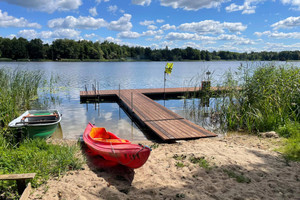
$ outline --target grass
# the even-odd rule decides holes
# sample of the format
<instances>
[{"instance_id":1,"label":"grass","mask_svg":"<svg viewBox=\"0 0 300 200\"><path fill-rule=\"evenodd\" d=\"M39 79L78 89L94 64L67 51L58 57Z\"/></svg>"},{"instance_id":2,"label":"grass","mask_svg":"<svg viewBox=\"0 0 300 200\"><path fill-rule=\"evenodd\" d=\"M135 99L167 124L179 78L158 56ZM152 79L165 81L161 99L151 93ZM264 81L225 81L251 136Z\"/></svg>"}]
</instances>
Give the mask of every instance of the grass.
<instances>
[{"instance_id":1,"label":"grass","mask_svg":"<svg viewBox=\"0 0 300 200\"><path fill-rule=\"evenodd\" d=\"M234 178L237 182L242 183L250 183L251 181L251 179L247 177L246 177L242 174L237 173L231 170L224 169L223 171L231 178Z\"/></svg>"},{"instance_id":2,"label":"grass","mask_svg":"<svg viewBox=\"0 0 300 200\"><path fill-rule=\"evenodd\" d=\"M32 173L37 173L36 177L33 179L32 184L33 187L37 187L42 184L46 182L51 176L59 176L65 172L69 170L80 169L84 160L78 156L80 149L79 145L67 146L69 145L59 145L49 144L44 140L40 139L36 139L32 140L26 139L17 146L7 145L5 143L0 146L0 174L5 174ZM18 197L18 194L14 194L14 191L16 191L16 183L13 181L2 181L0 184L0 194L7 198Z\"/></svg>"},{"instance_id":3,"label":"grass","mask_svg":"<svg viewBox=\"0 0 300 200\"><path fill-rule=\"evenodd\" d=\"M183 168L185 166L184 163L180 162L176 162L175 166L178 168Z\"/></svg>"},{"instance_id":4,"label":"grass","mask_svg":"<svg viewBox=\"0 0 300 200\"><path fill-rule=\"evenodd\" d=\"M284 125L291 122L299 122L300 118L300 75L300 68L289 66L278 66L268 65L255 68L253 72L249 68L243 67L240 68L237 76L233 76L233 73L228 73L223 84L226 87L230 88L230 92L222 99L222 103L220 105L220 110L227 122L227 128L230 130L235 130L242 129L254 133L275 130ZM237 85L243 89L241 90L236 90Z\"/></svg>"},{"instance_id":5,"label":"grass","mask_svg":"<svg viewBox=\"0 0 300 200\"><path fill-rule=\"evenodd\" d=\"M198 166L207 170L213 169L212 168L212 167L209 163L205 158L206 157L196 157L193 155L192 155L188 157L187 156L182 154L183 155L174 154L172 158L176 160L175 166L178 168L180 168L190 165L184 160L187 160L193 164L198 165Z\"/></svg>"},{"instance_id":6,"label":"grass","mask_svg":"<svg viewBox=\"0 0 300 200\"><path fill-rule=\"evenodd\" d=\"M212 168L209 163L205 158L206 157L199 157L191 156L189 159L191 163L196 164L197 164L202 168L209 170Z\"/></svg>"},{"instance_id":7,"label":"grass","mask_svg":"<svg viewBox=\"0 0 300 200\"><path fill-rule=\"evenodd\" d=\"M18 141L12 130L8 128L8 123L25 110L31 109L32 104L38 100L47 98L38 94L38 89L48 85L48 93L43 90L42 95L48 95L54 91L55 79L51 77L50 83L45 79L42 72L38 71L29 71L0 69L0 174L25 173L35 172L38 175L31 181L34 188L45 182L51 176L58 176L69 170L82 168L83 159L77 155L80 151L79 145L71 145L73 146L48 144L45 140L37 139L32 140L26 139L22 141ZM0 199L18 199L19 195L16 191L16 185L15 181L0 181ZM48 106L43 104L42 107Z\"/></svg>"},{"instance_id":8,"label":"grass","mask_svg":"<svg viewBox=\"0 0 300 200\"><path fill-rule=\"evenodd\" d=\"M228 89L219 97L214 99L215 106L211 112L211 121L215 121L217 125L221 125L220 127L224 132L229 131L243 131L252 134L257 134L261 132L272 131L277 131L283 137L287 138L285 147L282 148L281 151L287 159L298 161L300 160L300 103L300 68L288 65L275 66L271 64L259 66L243 66L242 64L236 72L229 71L224 75L223 80L219 85ZM200 106L201 100L199 104L193 105L189 112L195 114L203 112L204 106Z\"/></svg>"},{"instance_id":9,"label":"grass","mask_svg":"<svg viewBox=\"0 0 300 200\"><path fill-rule=\"evenodd\" d=\"M239 75L234 78L232 74L228 74L224 85L232 89L227 97L223 99L223 104L221 104L220 111L224 114L223 117L226 121L227 128L230 130L244 130L250 133L256 133L268 131L276 131L282 136L287 138L286 146L281 149L287 159L299 161L300 159L300 130L299 126L300 120L300 68L285 65L281 66L266 65L256 68L253 72L249 69L244 67L240 67ZM239 91L234 89L237 85L243 88ZM242 82L237 81L242 79Z\"/></svg>"}]
</instances>

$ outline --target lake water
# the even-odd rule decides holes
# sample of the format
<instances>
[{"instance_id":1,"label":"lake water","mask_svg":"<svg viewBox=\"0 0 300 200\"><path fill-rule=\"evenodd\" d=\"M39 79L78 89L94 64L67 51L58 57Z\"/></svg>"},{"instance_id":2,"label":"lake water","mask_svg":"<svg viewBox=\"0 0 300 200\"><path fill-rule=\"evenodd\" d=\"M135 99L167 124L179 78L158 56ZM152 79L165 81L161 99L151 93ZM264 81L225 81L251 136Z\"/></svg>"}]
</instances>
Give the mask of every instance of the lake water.
<instances>
[{"instance_id":1,"label":"lake water","mask_svg":"<svg viewBox=\"0 0 300 200\"><path fill-rule=\"evenodd\" d=\"M60 76L59 85L63 86L56 95L59 97L55 104L51 104L51 108L59 109L63 116L61 123L62 135L63 139L75 139L82 135L85 128L88 122L92 122L97 126L101 126L123 138L134 141L138 141L151 139L144 134L146 130L140 130L119 106L118 103L80 104L80 99L79 92L85 89L85 85L90 90L93 84L97 85L101 90L110 89L118 89L120 84L121 89L158 88L162 88L164 84L164 67L167 62L69 62L0 62L0 68L18 68L24 70L41 70L50 78L51 74ZM241 64L255 66L263 64L263 62L250 62L230 61L226 62L222 61L216 62L175 62L171 76L167 76L166 87L186 87L195 86L196 82L205 79L205 72L209 71L212 72L211 78L213 87L220 82L225 71L236 71ZM208 129L215 131L213 127L206 123L207 118L195 117L186 111L186 102L183 100L168 100L166 101L157 101L171 110L196 123ZM300 62L293 62L293 64L300 67ZM276 62L276 64L282 64L286 62Z\"/></svg>"}]
</instances>

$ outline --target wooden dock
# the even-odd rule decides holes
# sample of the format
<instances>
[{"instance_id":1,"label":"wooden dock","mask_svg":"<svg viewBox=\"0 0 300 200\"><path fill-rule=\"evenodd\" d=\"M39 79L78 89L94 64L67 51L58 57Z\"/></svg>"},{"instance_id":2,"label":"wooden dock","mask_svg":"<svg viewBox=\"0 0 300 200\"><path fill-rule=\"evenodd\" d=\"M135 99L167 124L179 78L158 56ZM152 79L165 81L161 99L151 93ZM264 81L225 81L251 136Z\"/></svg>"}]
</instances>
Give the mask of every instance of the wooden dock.
<instances>
[{"instance_id":1,"label":"wooden dock","mask_svg":"<svg viewBox=\"0 0 300 200\"><path fill-rule=\"evenodd\" d=\"M194 139L206 137L213 137L217 135L185 119L181 116L173 112L156 102L152 100L149 96L154 96L173 95L182 96L187 93L191 93L201 89L192 87L193 88L167 88L164 90L163 88L155 89L135 89L113 90L104 90L82 91L80 92L80 96L81 100L104 99L109 98L107 99L117 100L126 110L130 115L138 120L142 124L148 128L162 139L166 141L169 140ZM217 90L217 88L210 88L213 90Z\"/></svg>"}]
</instances>

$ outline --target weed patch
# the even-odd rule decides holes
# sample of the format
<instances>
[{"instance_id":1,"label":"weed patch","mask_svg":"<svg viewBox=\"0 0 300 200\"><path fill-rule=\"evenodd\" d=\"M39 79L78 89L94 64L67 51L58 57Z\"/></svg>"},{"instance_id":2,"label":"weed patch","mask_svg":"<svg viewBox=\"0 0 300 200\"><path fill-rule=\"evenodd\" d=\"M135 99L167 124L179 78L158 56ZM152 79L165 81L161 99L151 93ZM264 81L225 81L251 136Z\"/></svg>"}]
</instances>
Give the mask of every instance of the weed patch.
<instances>
[{"instance_id":1,"label":"weed patch","mask_svg":"<svg viewBox=\"0 0 300 200\"><path fill-rule=\"evenodd\" d=\"M242 183L250 183L251 181L251 179L247 177L246 177L242 174L237 173L231 170L224 169L223 171L231 178L234 178L237 182Z\"/></svg>"}]
</instances>

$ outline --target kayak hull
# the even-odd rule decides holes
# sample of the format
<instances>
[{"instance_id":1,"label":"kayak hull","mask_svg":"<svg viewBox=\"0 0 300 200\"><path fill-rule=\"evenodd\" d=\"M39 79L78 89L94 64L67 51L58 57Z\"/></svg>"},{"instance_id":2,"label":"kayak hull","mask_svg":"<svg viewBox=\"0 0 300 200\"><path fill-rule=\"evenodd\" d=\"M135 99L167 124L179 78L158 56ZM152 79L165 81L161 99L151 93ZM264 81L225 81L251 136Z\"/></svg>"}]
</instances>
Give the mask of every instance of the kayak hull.
<instances>
[{"instance_id":1,"label":"kayak hull","mask_svg":"<svg viewBox=\"0 0 300 200\"><path fill-rule=\"evenodd\" d=\"M150 154L151 149L149 147L141 145L128 143L128 142L124 143L120 142L121 143L103 142L95 141L89 134L94 126L90 122L87 126L83 135L83 139L85 143L92 152L101 156L105 159L111 161L113 161L130 168L138 168L145 164L146 160L147 161Z\"/></svg>"}]
</instances>

